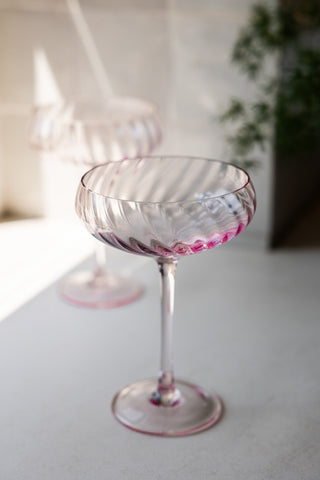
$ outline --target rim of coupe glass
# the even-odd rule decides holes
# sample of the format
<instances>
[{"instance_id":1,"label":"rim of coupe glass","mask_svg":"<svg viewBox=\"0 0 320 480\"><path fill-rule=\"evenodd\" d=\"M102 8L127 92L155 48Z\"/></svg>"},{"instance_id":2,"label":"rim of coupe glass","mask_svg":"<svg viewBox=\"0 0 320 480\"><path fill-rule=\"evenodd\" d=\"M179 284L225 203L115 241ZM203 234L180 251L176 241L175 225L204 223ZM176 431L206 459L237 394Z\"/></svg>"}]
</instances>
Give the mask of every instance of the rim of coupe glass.
<instances>
[{"instance_id":1,"label":"rim of coupe glass","mask_svg":"<svg viewBox=\"0 0 320 480\"><path fill-rule=\"evenodd\" d=\"M198 160L203 160L228 165L234 167L234 168L243 172L246 178L246 182L241 186L225 194L208 196L204 200L207 201L213 199L223 198L245 189L251 182L250 175L242 168L232 163L219 160L202 157L171 155L156 155L152 156L146 155L147 156L140 157L126 158L119 161L109 161L95 166L89 170L81 177L80 186L89 193L99 197L125 203L130 203L130 202L141 205L143 204L148 205L160 205L189 204L201 202L203 200L198 199L168 201L146 201L132 200L123 198L119 198L108 195L106 195L96 192L87 186L85 182L85 177L92 173L95 170L110 164L117 164L119 165L125 162L146 159L155 159L168 158Z\"/></svg>"},{"instance_id":2,"label":"rim of coupe glass","mask_svg":"<svg viewBox=\"0 0 320 480\"><path fill-rule=\"evenodd\" d=\"M101 106L101 101L85 99L77 101L72 99L69 101L62 100L55 102L51 102L44 104L34 106L33 110L35 114L44 112L51 108L58 108L77 106L89 106L90 104L94 106ZM157 104L149 100L140 97L126 96L116 96L112 98L119 98L123 101L128 100L138 101L139 104L143 104L149 108L149 112L131 116L127 121L129 123L130 121L148 118L151 115L157 115L159 112L159 108ZM53 125L54 124L71 127L77 125L81 125L81 124L90 126L101 125L111 125L106 116L106 119L96 121L94 120L90 121L73 118L68 119L54 118L49 119ZM124 122L114 121L116 122L111 122L115 126Z\"/></svg>"}]
</instances>

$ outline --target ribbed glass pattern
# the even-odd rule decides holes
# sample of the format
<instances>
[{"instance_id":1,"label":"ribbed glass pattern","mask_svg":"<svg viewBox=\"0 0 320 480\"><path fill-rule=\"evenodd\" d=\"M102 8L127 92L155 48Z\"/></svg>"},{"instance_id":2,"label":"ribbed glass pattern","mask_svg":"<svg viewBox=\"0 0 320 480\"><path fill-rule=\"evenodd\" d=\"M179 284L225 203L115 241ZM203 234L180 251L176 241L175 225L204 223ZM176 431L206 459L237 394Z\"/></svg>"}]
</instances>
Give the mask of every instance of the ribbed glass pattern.
<instances>
[{"instance_id":1,"label":"ribbed glass pattern","mask_svg":"<svg viewBox=\"0 0 320 480\"><path fill-rule=\"evenodd\" d=\"M101 103L64 103L42 106L35 108L30 126L29 137L31 146L41 151L48 152L53 152L62 159L76 163L85 164L92 166L111 160L120 160L150 154L161 140L161 129L156 106L151 103L137 98L121 97L112 97L107 104Z\"/></svg>"},{"instance_id":2,"label":"ribbed glass pattern","mask_svg":"<svg viewBox=\"0 0 320 480\"><path fill-rule=\"evenodd\" d=\"M106 164L95 167L84 175L78 189L76 201L76 211L90 232L101 241L120 249L141 255L178 257L191 254L217 246L230 240L240 233L251 222L255 209L255 191L248 174L236 166L207 158L167 157L147 157Z\"/></svg>"}]
</instances>

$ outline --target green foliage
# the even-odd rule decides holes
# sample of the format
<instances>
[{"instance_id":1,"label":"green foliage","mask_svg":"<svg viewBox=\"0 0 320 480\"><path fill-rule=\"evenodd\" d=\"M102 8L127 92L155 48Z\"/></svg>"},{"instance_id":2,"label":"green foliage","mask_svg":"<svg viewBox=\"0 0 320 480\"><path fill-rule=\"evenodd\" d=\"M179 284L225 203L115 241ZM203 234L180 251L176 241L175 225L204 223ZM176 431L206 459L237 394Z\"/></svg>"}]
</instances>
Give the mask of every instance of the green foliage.
<instances>
[{"instance_id":1,"label":"green foliage","mask_svg":"<svg viewBox=\"0 0 320 480\"><path fill-rule=\"evenodd\" d=\"M276 150L287 161L299 152L310 155L320 144L320 53L315 51L307 50L302 50L298 52L297 58L299 63L291 75L289 82L285 82L278 97L275 115L277 132L276 143Z\"/></svg>"},{"instance_id":2,"label":"green foliage","mask_svg":"<svg viewBox=\"0 0 320 480\"><path fill-rule=\"evenodd\" d=\"M240 31L232 52L231 60L249 80L257 86L257 98L250 102L237 98L232 98L220 118L222 122L231 124L235 129L234 134L228 137L232 152L230 160L246 168L258 165L257 152L265 150L267 144L272 141L274 128L276 133L274 143L276 149L280 156L288 160L297 158L299 154L309 152L320 143L320 53L318 49L320 18L320 6L318 0L307 0L293 1L282 1L279 7L272 8L262 4L254 5L247 25ZM280 78L268 78L265 70L266 62L279 53L280 59L288 57L292 62L287 65L283 63ZM312 36L317 38L318 42L311 43Z\"/></svg>"},{"instance_id":3,"label":"green foliage","mask_svg":"<svg viewBox=\"0 0 320 480\"><path fill-rule=\"evenodd\" d=\"M232 52L232 62L236 64L240 69L244 73L251 79L256 79L263 69L264 62L267 54L273 53L279 46L281 42L278 21L278 17L276 12L262 5L253 5L248 25L240 31L238 38Z\"/></svg>"}]
</instances>

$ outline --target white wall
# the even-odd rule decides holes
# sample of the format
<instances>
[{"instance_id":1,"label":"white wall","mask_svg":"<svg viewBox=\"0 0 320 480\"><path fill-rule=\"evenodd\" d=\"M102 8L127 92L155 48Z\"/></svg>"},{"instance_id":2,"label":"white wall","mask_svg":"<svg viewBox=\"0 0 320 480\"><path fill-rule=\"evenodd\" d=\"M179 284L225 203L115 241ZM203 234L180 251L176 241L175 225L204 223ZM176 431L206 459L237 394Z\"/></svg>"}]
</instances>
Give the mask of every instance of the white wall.
<instances>
[{"instance_id":1,"label":"white wall","mask_svg":"<svg viewBox=\"0 0 320 480\"><path fill-rule=\"evenodd\" d=\"M165 126L165 139L160 151L164 153L198 155L224 159L228 150L224 130L216 119L231 96L250 96L254 91L230 64L230 52L239 28L246 22L251 1L247 0L154 0L83 0L81 4L115 91L119 94L145 97L158 103ZM35 48L42 47L55 75L60 90L65 97L96 96L98 89L79 39L70 19L65 2L61 0L0 0L0 54L2 69L0 80L0 120L2 128L0 139L0 180L0 196L2 188L2 206L26 215L40 215L44 213L43 190L43 173L38 156L28 148L26 129L34 96L33 55ZM266 154L262 159L261 168L252 175L257 188L258 208L255 219L245 235L263 245L268 237L271 179L271 154ZM51 171L45 175L54 175L54 164Z\"/></svg>"}]
</instances>

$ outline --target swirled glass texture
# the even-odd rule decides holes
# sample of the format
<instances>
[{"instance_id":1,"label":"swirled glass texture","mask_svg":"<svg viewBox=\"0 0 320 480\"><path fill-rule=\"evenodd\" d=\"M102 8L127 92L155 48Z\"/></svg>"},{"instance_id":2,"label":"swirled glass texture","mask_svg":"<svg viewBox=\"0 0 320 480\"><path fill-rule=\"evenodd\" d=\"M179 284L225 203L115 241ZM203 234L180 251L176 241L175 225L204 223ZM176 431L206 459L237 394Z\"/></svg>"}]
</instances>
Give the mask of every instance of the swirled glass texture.
<instances>
[{"instance_id":1,"label":"swirled glass texture","mask_svg":"<svg viewBox=\"0 0 320 480\"><path fill-rule=\"evenodd\" d=\"M256 205L255 190L248 174L240 168L224 162L200 158L163 156L161 157L146 157L107 163L93 168L82 177L76 196L76 211L91 234L104 243L131 253L156 257L179 257L210 249L226 242L238 235L250 222L254 214Z\"/></svg>"},{"instance_id":2,"label":"swirled glass texture","mask_svg":"<svg viewBox=\"0 0 320 480\"><path fill-rule=\"evenodd\" d=\"M150 154L160 142L162 137L161 127L157 107L153 103L138 98L122 97L110 97L109 102L62 102L50 105L35 106L29 128L29 142L32 147L42 152L53 152L61 159L75 163L92 166L111 160L115 161Z\"/></svg>"}]
</instances>

